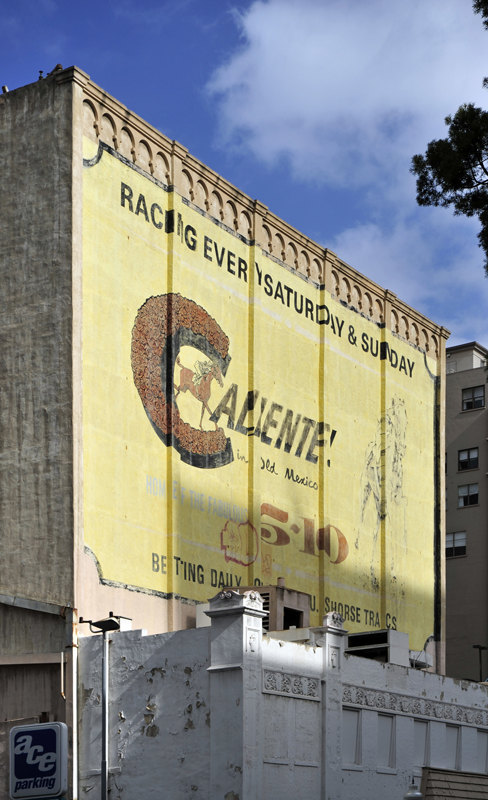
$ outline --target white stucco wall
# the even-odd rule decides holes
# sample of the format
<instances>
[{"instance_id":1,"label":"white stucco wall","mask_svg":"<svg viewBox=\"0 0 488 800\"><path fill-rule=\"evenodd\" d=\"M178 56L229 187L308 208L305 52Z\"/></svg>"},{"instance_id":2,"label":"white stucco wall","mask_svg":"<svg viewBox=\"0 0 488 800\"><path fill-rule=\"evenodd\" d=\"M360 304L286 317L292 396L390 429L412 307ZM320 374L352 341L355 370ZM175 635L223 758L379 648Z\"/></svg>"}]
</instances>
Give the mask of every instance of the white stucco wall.
<instances>
[{"instance_id":1,"label":"white stucco wall","mask_svg":"<svg viewBox=\"0 0 488 800\"><path fill-rule=\"evenodd\" d=\"M113 798L126 789L125 795L136 796L142 792L147 800L167 796L185 798L198 791L198 797L209 797L209 730L210 719L209 684L209 627L192 631L190 638L187 631L148 636L143 636L141 631L113 634L110 649L110 751L109 768ZM94 788L94 795L99 796L101 737L101 683L102 641L100 636L80 640L80 777L81 797Z\"/></svg>"},{"instance_id":2,"label":"white stucco wall","mask_svg":"<svg viewBox=\"0 0 488 800\"><path fill-rule=\"evenodd\" d=\"M110 649L111 671L111 798L132 797L211 800L300 800L320 797L337 800L366 796L388 799L404 796L413 774L421 776L421 765L414 764L415 736L425 732L425 759L428 766L486 772L486 751L488 742L487 687L343 654L344 633L330 625L319 632L316 647L261 636L261 600L227 592L211 603L211 627L145 637L139 631L113 634ZM80 641L80 770L81 796L99 787L100 735L101 639L93 638ZM351 724L358 720L358 740L351 744ZM345 753L353 754L354 763L345 764ZM480 767L481 748L485 747L485 760Z\"/></svg>"}]
</instances>

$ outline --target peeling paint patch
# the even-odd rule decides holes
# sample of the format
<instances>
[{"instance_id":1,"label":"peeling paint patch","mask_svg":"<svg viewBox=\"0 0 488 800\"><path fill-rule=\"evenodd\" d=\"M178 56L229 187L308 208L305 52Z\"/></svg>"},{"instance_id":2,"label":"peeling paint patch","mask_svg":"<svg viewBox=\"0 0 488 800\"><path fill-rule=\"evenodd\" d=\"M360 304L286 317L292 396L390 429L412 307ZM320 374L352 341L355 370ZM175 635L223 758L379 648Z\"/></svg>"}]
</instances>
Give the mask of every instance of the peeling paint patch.
<instances>
[{"instance_id":1,"label":"peeling paint patch","mask_svg":"<svg viewBox=\"0 0 488 800\"><path fill-rule=\"evenodd\" d=\"M83 707L90 698L93 692L93 688L87 688L82 684L81 688L82 692L81 691L82 695L81 702Z\"/></svg>"},{"instance_id":2,"label":"peeling paint patch","mask_svg":"<svg viewBox=\"0 0 488 800\"><path fill-rule=\"evenodd\" d=\"M150 671L153 676L157 673L159 673L161 677L164 677L165 673L166 675L166 670L161 667L157 667L159 668L154 668Z\"/></svg>"},{"instance_id":3,"label":"peeling paint patch","mask_svg":"<svg viewBox=\"0 0 488 800\"><path fill-rule=\"evenodd\" d=\"M155 737L158 735L159 731L159 727L156 725L151 725L147 728L146 732L146 736L151 737Z\"/></svg>"},{"instance_id":4,"label":"peeling paint patch","mask_svg":"<svg viewBox=\"0 0 488 800\"><path fill-rule=\"evenodd\" d=\"M166 673L166 670L161 667L154 667L156 668L152 668L149 672L146 672L146 676L148 681L149 683L153 683L153 679L156 674L159 674L161 678L165 678L164 677ZM151 677L147 677L147 676L151 675Z\"/></svg>"},{"instance_id":5,"label":"peeling paint patch","mask_svg":"<svg viewBox=\"0 0 488 800\"><path fill-rule=\"evenodd\" d=\"M185 731L190 730L195 730L195 727L192 720L190 719L189 719L186 724L184 728Z\"/></svg>"},{"instance_id":6,"label":"peeling paint patch","mask_svg":"<svg viewBox=\"0 0 488 800\"><path fill-rule=\"evenodd\" d=\"M238 794L233 792L234 791L230 791L224 796L224 800L240 800L240 798Z\"/></svg>"},{"instance_id":7,"label":"peeling paint patch","mask_svg":"<svg viewBox=\"0 0 488 800\"><path fill-rule=\"evenodd\" d=\"M206 720L205 722L206 726L210 727L210 710L206 715Z\"/></svg>"}]
</instances>

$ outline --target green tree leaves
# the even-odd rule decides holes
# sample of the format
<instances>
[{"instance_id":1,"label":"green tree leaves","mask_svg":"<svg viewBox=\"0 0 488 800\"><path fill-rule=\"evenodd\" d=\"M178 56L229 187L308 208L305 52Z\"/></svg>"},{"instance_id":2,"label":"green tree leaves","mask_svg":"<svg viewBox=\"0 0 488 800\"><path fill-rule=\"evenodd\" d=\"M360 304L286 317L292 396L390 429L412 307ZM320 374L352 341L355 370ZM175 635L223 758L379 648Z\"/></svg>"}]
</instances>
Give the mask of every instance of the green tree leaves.
<instances>
[{"instance_id":1,"label":"green tree leaves","mask_svg":"<svg viewBox=\"0 0 488 800\"><path fill-rule=\"evenodd\" d=\"M452 206L456 215L477 216L482 226L478 235L479 243L485 254L485 270L488 277L488 112L476 107L472 104L463 104L453 116L448 116L445 120L448 130L448 138L431 141L424 156L416 154L412 160L411 172L417 176L417 203L422 206ZM473 10L482 16L483 24L488 30L488 0L473 0ZM484 78L483 85L488 89L488 78Z\"/></svg>"},{"instance_id":2,"label":"green tree leaves","mask_svg":"<svg viewBox=\"0 0 488 800\"><path fill-rule=\"evenodd\" d=\"M488 29L488 0L473 0L473 9L475 13L480 13L482 17L484 26Z\"/></svg>"}]
</instances>

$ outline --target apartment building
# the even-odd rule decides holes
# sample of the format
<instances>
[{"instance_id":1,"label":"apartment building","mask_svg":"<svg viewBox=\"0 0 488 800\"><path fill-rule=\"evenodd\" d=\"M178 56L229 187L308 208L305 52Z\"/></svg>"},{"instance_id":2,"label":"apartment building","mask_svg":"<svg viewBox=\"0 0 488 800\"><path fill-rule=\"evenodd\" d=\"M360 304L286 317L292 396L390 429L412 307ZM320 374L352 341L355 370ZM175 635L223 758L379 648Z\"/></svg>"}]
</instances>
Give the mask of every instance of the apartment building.
<instances>
[{"instance_id":1,"label":"apartment building","mask_svg":"<svg viewBox=\"0 0 488 800\"><path fill-rule=\"evenodd\" d=\"M488 555L487 520L488 499L486 481L488 470L487 449L487 413L486 406L487 376L485 366L487 362L488 350L475 342L446 348L446 595L447 599L446 624L446 671L449 676L480 680L480 665L483 679L488 676L488 653L481 649L488 647L488 584L487 577Z\"/></svg>"}]
</instances>

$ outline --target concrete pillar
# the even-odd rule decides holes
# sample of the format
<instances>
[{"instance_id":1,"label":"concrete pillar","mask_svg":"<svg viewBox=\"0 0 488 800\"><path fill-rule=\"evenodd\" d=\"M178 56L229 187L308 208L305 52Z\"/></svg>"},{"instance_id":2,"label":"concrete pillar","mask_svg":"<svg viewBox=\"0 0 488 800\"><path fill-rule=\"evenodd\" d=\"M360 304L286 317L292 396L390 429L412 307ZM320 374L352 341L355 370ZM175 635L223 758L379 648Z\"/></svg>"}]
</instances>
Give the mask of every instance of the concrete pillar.
<instances>
[{"instance_id":1,"label":"concrete pillar","mask_svg":"<svg viewBox=\"0 0 488 800\"><path fill-rule=\"evenodd\" d=\"M268 243L263 236L263 223L266 218L268 211L268 207L256 199L254 203L252 238L260 246L267 251L268 249Z\"/></svg>"},{"instance_id":2,"label":"concrete pillar","mask_svg":"<svg viewBox=\"0 0 488 800\"><path fill-rule=\"evenodd\" d=\"M338 267L337 263L338 259L337 255L330 250L326 249L324 251L323 284L327 292L336 297L335 290L331 276L331 273L333 269Z\"/></svg>"},{"instance_id":3,"label":"concrete pillar","mask_svg":"<svg viewBox=\"0 0 488 800\"><path fill-rule=\"evenodd\" d=\"M392 307L397 299L397 295L390 290L386 289L384 293L384 297L383 301L384 305L383 316L383 321L387 330L390 331L392 330L391 317Z\"/></svg>"},{"instance_id":4,"label":"concrete pillar","mask_svg":"<svg viewBox=\"0 0 488 800\"><path fill-rule=\"evenodd\" d=\"M221 800L261 800L262 764L262 726L261 722L262 670L262 619L266 614L261 596L255 591L247 591L241 595L233 591L222 591L210 601L210 609L205 613L211 618L210 647L211 652L210 683L211 717L210 740L210 797Z\"/></svg>"},{"instance_id":5,"label":"concrete pillar","mask_svg":"<svg viewBox=\"0 0 488 800\"><path fill-rule=\"evenodd\" d=\"M329 612L323 619L324 627L314 629L316 645L323 648L323 673L325 680L323 695L323 713L322 796L328 800L341 800L342 794L342 671L347 632L343 627L343 617L337 612Z\"/></svg>"},{"instance_id":6,"label":"concrete pillar","mask_svg":"<svg viewBox=\"0 0 488 800\"><path fill-rule=\"evenodd\" d=\"M188 154L188 149L175 140L173 139L171 151L171 180L172 184L180 194L183 192L182 177L182 166Z\"/></svg>"}]
</instances>

